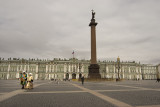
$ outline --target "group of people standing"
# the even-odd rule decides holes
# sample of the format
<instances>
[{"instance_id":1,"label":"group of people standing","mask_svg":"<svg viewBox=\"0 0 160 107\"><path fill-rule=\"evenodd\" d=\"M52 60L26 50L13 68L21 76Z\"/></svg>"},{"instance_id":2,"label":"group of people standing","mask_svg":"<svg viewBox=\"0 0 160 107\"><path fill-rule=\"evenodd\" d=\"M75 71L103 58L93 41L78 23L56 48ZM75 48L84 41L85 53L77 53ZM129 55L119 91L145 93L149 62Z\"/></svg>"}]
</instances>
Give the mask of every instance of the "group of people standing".
<instances>
[{"instance_id":1,"label":"group of people standing","mask_svg":"<svg viewBox=\"0 0 160 107\"><path fill-rule=\"evenodd\" d=\"M26 73L24 70L21 74L20 72L20 84L22 85L22 89L33 89L33 78L32 73L29 73L28 77Z\"/></svg>"}]
</instances>

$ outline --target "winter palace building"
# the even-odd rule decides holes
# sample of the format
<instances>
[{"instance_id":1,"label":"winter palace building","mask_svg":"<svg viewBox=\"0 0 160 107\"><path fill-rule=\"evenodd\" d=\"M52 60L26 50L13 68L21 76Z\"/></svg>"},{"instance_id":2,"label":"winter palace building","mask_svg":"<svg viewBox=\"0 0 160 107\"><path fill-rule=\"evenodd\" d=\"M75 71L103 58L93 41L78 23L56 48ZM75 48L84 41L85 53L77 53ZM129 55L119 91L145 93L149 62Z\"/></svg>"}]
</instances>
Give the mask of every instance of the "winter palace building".
<instances>
[{"instance_id":1,"label":"winter palace building","mask_svg":"<svg viewBox=\"0 0 160 107\"><path fill-rule=\"evenodd\" d=\"M78 79L82 76L88 77L88 66L90 65L90 61L88 60L79 60L74 58L68 59L70 60L64 59L59 59L55 58L54 60L44 60L36 59L38 60L32 59L27 60L25 59L20 59L14 58L12 59L10 58L7 60L0 58L0 79L18 79L19 77L20 72L25 71L28 73L32 73L35 80L40 79L40 80L61 79L61 80L66 79ZM160 77L160 65L155 65L143 64L137 63L133 61L134 62L120 62L119 75L120 79L139 80L147 80L156 79ZM114 79L118 77L118 65L116 61L102 61L104 62L99 61L98 63L100 67L100 70L101 78L109 78Z\"/></svg>"}]
</instances>

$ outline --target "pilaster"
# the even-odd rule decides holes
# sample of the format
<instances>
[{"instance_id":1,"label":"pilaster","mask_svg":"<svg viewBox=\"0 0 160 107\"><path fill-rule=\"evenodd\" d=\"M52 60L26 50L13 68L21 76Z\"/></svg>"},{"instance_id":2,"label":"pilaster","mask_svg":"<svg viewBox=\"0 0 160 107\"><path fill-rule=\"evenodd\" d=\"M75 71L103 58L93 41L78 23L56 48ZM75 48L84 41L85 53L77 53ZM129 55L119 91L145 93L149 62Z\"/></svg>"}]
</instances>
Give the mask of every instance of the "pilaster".
<instances>
[{"instance_id":1,"label":"pilaster","mask_svg":"<svg viewBox=\"0 0 160 107\"><path fill-rule=\"evenodd\" d=\"M9 79L10 73L10 61L8 65L7 76L7 81Z\"/></svg>"}]
</instances>

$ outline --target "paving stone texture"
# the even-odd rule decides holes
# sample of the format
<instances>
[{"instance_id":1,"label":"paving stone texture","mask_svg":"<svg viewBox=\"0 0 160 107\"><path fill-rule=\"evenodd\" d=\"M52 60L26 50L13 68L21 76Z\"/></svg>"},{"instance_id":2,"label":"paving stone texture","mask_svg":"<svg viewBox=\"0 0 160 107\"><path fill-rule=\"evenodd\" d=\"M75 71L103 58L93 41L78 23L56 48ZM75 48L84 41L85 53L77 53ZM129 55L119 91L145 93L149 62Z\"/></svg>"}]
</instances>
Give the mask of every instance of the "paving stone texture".
<instances>
[{"instance_id":1,"label":"paving stone texture","mask_svg":"<svg viewBox=\"0 0 160 107\"><path fill-rule=\"evenodd\" d=\"M149 107L151 106L160 107L160 83L156 83L156 81L155 80L151 80L133 81L129 80L118 82L86 82L82 86L81 82L67 81L59 81L59 85L56 81L42 80L40 80L34 81L34 89L30 90L22 90L21 87L20 82L17 80L0 80L0 107L54 107L120 107L124 106L133 107L144 106ZM116 104L115 100L116 101L117 101L122 104Z\"/></svg>"}]
</instances>

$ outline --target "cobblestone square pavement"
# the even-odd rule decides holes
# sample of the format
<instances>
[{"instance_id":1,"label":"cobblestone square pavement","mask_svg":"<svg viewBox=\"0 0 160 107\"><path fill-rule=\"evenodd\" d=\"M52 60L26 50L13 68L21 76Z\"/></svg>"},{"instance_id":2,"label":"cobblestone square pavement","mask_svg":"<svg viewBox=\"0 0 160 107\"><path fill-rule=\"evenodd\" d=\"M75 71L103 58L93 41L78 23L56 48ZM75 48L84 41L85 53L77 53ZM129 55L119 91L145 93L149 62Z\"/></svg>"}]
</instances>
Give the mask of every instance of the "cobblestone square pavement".
<instances>
[{"instance_id":1,"label":"cobblestone square pavement","mask_svg":"<svg viewBox=\"0 0 160 107\"><path fill-rule=\"evenodd\" d=\"M156 81L154 80L137 81L133 81L129 80L130 81L112 82L85 82L83 86L80 82L64 81L60 81L58 85L55 81L50 81L42 80L34 81L34 89L30 90L22 90L21 87L20 82L17 80L0 80L0 107L160 107L160 83L156 83Z\"/></svg>"}]
</instances>

